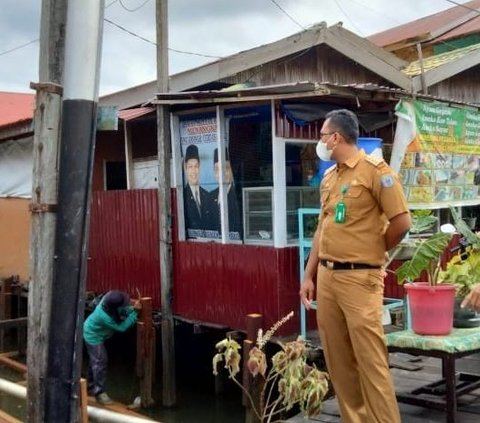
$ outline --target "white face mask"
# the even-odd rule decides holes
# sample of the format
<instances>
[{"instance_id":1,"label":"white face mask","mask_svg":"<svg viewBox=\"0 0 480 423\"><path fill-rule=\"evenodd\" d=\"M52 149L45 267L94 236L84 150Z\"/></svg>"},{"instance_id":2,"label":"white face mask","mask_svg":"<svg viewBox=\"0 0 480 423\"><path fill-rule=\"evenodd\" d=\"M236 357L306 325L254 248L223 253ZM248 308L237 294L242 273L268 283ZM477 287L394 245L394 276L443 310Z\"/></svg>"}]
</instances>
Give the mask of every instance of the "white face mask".
<instances>
[{"instance_id":1,"label":"white face mask","mask_svg":"<svg viewBox=\"0 0 480 423\"><path fill-rule=\"evenodd\" d=\"M316 153L319 158L324 161L330 161L332 156L333 150L329 150L327 149L327 145L321 141L320 140L317 144L316 149Z\"/></svg>"}]
</instances>

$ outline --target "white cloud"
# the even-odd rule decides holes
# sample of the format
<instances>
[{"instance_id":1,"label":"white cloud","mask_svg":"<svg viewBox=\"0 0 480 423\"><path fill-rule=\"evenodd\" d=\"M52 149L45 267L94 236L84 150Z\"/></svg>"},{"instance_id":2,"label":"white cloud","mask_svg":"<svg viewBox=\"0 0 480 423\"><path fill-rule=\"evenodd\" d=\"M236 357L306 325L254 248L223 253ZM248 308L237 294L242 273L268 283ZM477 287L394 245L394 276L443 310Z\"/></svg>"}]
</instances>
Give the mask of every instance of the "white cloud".
<instances>
[{"instance_id":1,"label":"white cloud","mask_svg":"<svg viewBox=\"0 0 480 423\"><path fill-rule=\"evenodd\" d=\"M302 30L270 0L169 0L169 46L175 49L216 56L225 56L283 38ZM396 3L394 12L391 1L383 0L275 0L283 9L304 27L323 21L330 25L342 21L345 28L364 36L386 29L453 6L445 0L405 0ZM38 80L38 42L6 54L1 53L38 38L39 34L41 2L28 0L2 0L2 11L0 15L0 90L29 92L29 82ZM104 33L100 92L104 94L156 79L156 51L155 46L127 33L104 21ZM118 0L111 4L113 0L106 0L107 5L112 4L105 11L105 18L155 43L155 0ZM215 59L177 53L170 51L169 57L170 73L176 73L208 62ZM125 11L122 6L132 9L145 5L134 12Z\"/></svg>"}]
</instances>

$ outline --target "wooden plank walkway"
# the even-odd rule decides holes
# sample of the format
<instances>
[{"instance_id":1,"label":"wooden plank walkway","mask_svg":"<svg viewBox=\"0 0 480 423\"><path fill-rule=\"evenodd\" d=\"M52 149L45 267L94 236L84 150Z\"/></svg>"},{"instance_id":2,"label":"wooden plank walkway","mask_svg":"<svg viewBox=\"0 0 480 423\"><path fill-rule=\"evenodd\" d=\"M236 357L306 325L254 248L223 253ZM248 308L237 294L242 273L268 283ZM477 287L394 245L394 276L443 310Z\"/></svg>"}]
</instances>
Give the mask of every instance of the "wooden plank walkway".
<instances>
[{"instance_id":1,"label":"wooden plank walkway","mask_svg":"<svg viewBox=\"0 0 480 423\"><path fill-rule=\"evenodd\" d=\"M132 409L128 408L128 406L124 404L114 401L113 404L107 405L103 405L99 404L93 396L88 396L88 405L95 407L102 408L125 415L127 415L145 419L148 420L152 420L152 422L159 422L156 420L154 420L149 417L142 414Z\"/></svg>"},{"instance_id":2,"label":"wooden plank walkway","mask_svg":"<svg viewBox=\"0 0 480 423\"><path fill-rule=\"evenodd\" d=\"M424 357L419 361L409 362L406 355L391 354L391 363L405 362L409 364L421 367L417 370L407 370L395 368L391 369L397 393L402 392L407 392L439 379L441 374L441 363L439 359ZM446 413L438 410L399 403L403 423L441 423L446 422ZM480 423L480 388L471 393L460 397L456 423ZM317 422L341 423L336 398L325 401L321 416L308 420L299 414L287 422L319 423ZM480 374L480 353L457 360L457 371Z\"/></svg>"}]
</instances>

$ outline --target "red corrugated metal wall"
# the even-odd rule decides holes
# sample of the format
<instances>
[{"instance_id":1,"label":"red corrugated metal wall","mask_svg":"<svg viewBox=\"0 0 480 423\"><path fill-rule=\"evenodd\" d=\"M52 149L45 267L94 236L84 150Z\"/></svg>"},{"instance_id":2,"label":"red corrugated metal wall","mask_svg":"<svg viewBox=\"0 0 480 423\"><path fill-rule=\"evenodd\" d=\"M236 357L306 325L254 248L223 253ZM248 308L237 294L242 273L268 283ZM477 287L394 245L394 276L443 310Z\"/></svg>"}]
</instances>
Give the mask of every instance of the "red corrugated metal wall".
<instances>
[{"instance_id":1,"label":"red corrugated metal wall","mask_svg":"<svg viewBox=\"0 0 480 423\"><path fill-rule=\"evenodd\" d=\"M243 329L247 313L260 313L264 315L266 328L271 325L290 311L294 309L296 316L280 333L298 333L299 286L298 275L298 248L292 247L283 249L244 245L225 245L214 243L179 242L177 238L175 211L173 212L174 263L173 284L174 314L192 320ZM94 192L92 201L87 288L99 292L104 292L113 288L122 289L135 296L137 287L144 296L152 296L155 309L160 307L160 288L158 238L158 206L156 190L132 190L124 191Z\"/></svg>"},{"instance_id":2,"label":"red corrugated metal wall","mask_svg":"<svg viewBox=\"0 0 480 423\"><path fill-rule=\"evenodd\" d=\"M189 242L179 242L175 244L174 289L174 313L189 319L207 322L214 322L237 329L245 329L245 316L250 313L261 313L264 317L264 326L268 327L292 310L295 311L296 317L284 328L283 333L298 332L299 289L298 272L298 253L296 247L281 249L266 247L242 245L223 245L215 243L202 244Z\"/></svg>"},{"instance_id":3,"label":"red corrugated metal wall","mask_svg":"<svg viewBox=\"0 0 480 423\"><path fill-rule=\"evenodd\" d=\"M136 289L138 288L143 296L152 296L154 308L160 308L159 234L158 229L158 203L156 190L129 190L127 191L94 191L92 198L89 253L87 280L87 289L100 293L114 288L126 291L132 296L137 296Z\"/></svg>"},{"instance_id":4,"label":"red corrugated metal wall","mask_svg":"<svg viewBox=\"0 0 480 423\"><path fill-rule=\"evenodd\" d=\"M178 241L175 209L173 211L173 253L174 257L173 274L173 312L178 316L200 322L222 325L237 329L244 329L245 316L250 313L260 313L264 315L264 326L268 327L292 310L297 315L280 333L285 334L298 333L299 288L298 271L298 247L278 249L264 246L190 242ZM130 190L122 191L94 192L92 201L87 288L99 292L104 292L112 288L123 289L135 297L137 287L143 296L152 296L155 309L160 309L160 288L158 214L157 190ZM387 297L403 297L404 287L396 285L394 275L389 275L386 280L385 293ZM171 204L176 204L174 197Z\"/></svg>"}]
</instances>

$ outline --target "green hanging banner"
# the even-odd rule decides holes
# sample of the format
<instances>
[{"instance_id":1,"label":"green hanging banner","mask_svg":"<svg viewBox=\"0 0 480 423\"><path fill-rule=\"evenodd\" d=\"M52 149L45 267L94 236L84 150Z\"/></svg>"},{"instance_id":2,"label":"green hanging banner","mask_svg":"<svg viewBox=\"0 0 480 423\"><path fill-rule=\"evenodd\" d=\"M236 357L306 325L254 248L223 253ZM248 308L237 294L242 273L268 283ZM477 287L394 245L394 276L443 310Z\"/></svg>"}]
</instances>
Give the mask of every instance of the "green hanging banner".
<instances>
[{"instance_id":1,"label":"green hanging banner","mask_svg":"<svg viewBox=\"0 0 480 423\"><path fill-rule=\"evenodd\" d=\"M452 107L442 103L402 100L397 104L396 113L399 119L392 158L401 151L402 156L399 174L403 183L408 202L413 205L444 207L448 204L459 205L480 204L480 112L468 108ZM398 148L403 141L405 149ZM404 131L404 136L398 133Z\"/></svg>"}]
</instances>

